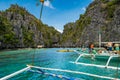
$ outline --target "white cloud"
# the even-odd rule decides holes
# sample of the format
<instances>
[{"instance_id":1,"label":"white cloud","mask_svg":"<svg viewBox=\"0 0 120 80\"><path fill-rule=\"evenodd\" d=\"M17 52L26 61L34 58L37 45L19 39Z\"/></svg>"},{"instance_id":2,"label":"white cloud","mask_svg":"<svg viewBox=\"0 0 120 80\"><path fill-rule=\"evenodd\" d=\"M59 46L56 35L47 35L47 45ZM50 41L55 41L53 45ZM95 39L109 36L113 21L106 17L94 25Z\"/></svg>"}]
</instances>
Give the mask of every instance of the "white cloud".
<instances>
[{"instance_id":1,"label":"white cloud","mask_svg":"<svg viewBox=\"0 0 120 80\"><path fill-rule=\"evenodd\" d=\"M48 7L52 9L54 9L54 8L49 0L47 0L44 2L44 6Z\"/></svg>"},{"instance_id":2,"label":"white cloud","mask_svg":"<svg viewBox=\"0 0 120 80\"><path fill-rule=\"evenodd\" d=\"M83 11L86 11L86 8L84 7L80 9Z\"/></svg>"},{"instance_id":3,"label":"white cloud","mask_svg":"<svg viewBox=\"0 0 120 80\"><path fill-rule=\"evenodd\" d=\"M55 28L55 29L61 33L64 32L62 30Z\"/></svg>"}]
</instances>

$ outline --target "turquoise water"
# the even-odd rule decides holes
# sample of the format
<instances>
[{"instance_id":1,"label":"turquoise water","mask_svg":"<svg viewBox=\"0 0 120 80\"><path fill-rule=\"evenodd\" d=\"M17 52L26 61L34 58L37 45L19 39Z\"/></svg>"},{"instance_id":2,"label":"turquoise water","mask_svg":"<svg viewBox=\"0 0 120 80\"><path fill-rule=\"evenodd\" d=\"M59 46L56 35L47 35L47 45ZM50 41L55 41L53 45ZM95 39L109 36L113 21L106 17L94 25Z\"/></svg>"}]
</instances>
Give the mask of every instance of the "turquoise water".
<instances>
[{"instance_id":1,"label":"turquoise water","mask_svg":"<svg viewBox=\"0 0 120 80\"><path fill-rule=\"evenodd\" d=\"M34 64L36 66L47 67L51 68L64 69L78 71L85 72L98 75L112 77L116 78L120 78L120 71L116 70L100 68L93 67L89 67L81 65L78 65L70 63L70 61L75 61L76 59L79 55L73 52L55 52L58 50L63 48L48 48L46 49L30 49L22 50L4 51L0 52L0 77L2 77L12 73L26 67L26 64ZM8 80L61 80L61 79L50 76L47 76L25 71L27 72L25 72L14 77ZM51 71L47 71L47 72L51 72L57 74L64 75L70 77L77 78L81 78L87 80L104 80L102 79L101 79L84 75L67 73ZM97 64L101 65L105 64L107 60L105 59L97 59L93 60L89 58L82 58L78 61L89 63ZM111 61L110 65L113 66L119 66L120 68L120 60L119 58L116 60ZM75 48L69 48L73 50ZM77 49L76 47L75 49Z\"/></svg>"}]
</instances>

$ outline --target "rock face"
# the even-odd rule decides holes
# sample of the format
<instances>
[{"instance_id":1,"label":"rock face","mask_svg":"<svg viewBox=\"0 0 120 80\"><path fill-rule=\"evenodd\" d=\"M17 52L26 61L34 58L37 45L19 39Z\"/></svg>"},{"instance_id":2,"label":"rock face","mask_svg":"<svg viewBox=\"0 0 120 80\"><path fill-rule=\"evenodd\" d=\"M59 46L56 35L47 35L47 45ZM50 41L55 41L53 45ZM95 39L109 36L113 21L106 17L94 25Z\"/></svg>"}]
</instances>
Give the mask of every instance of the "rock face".
<instances>
[{"instance_id":1,"label":"rock face","mask_svg":"<svg viewBox=\"0 0 120 80\"><path fill-rule=\"evenodd\" d=\"M101 34L102 42L109 41L120 41L120 0L95 0L94 2L89 5L85 13L86 14L81 15L79 20L78 20L74 23L70 23L65 25L64 27L65 27L62 37L61 42L60 42L62 46L69 47L73 47L86 45L86 46L91 42L92 42L98 46L99 36L99 34ZM68 37L65 37L66 36Z\"/></svg>"},{"instance_id":2,"label":"rock face","mask_svg":"<svg viewBox=\"0 0 120 80\"><path fill-rule=\"evenodd\" d=\"M18 48L31 47L35 47L38 45L43 45L46 47L61 47L59 46L66 47L77 47L85 45L86 47L91 42L97 45L98 47L99 35L100 33L102 42L115 41L120 41L120 0L94 0L88 7L86 10L85 14L81 14L79 20L73 23L69 23L64 26L64 29L63 34L61 34L52 27L48 27L50 26L44 24L32 15L26 10L24 8L20 7L17 5L11 5L11 7L5 11L0 11L0 47L1 49L6 48Z\"/></svg>"},{"instance_id":3,"label":"rock face","mask_svg":"<svg viewBox=\"0 0 120 80\"><path fill-rule=\"evenodd\" d=\"M1 27L0 33L1 37L0 38L0 46L1 50L3 48L17 48L32 47L36 47L38 45L44 45L46 47L52 47L54 44L54 42L58 43L61 34L56 30L52 27L48 27L50 26L44 24L32 15L26 10L24 8L20 7L17 5L11 5L11 7L5 11L3 12L2 10L0 13L0 26L1 24L0 29ZM2 29L2 28L5 29L4 33ZM9 30L8 32L7 30L8 28Z\"/></svg>"}]
</instances>

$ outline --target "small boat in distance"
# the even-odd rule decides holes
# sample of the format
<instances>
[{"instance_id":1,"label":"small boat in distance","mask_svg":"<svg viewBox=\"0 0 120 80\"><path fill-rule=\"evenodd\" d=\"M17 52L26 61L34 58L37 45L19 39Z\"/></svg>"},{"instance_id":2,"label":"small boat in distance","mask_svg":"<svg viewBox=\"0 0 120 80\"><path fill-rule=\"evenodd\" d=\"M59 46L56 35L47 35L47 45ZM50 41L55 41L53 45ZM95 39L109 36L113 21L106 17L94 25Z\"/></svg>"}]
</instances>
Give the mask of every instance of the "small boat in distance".
<instances>
[{"instance_id":1,"label":"small boat in distance","mask_svg":"<svg viewBox=\"0 0 120 80\"><path fill-rule=\"evenodd\" d=\"M64 49L62 50L57 50L57 52L74 52L74 50Z\"/></svg>"}]
</instances>

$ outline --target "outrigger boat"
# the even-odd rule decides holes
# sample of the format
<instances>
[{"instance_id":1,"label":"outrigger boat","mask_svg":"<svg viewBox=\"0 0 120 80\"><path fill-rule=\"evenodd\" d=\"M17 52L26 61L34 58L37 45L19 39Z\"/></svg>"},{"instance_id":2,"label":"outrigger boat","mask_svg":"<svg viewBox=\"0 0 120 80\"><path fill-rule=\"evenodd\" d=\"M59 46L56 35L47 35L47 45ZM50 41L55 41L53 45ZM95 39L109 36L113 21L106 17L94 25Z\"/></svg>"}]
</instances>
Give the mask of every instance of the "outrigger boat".
<instances>
[{"instance_id":1,"label":"outrigger boat","mask_svg":"<svg viewBox=\"0 0 120 80\"><path fill-rule=\"evenodd\" d=\"M43 75L55 77L65 80L85 80L80 78L75 78L62 75L49 72L50 71L57 72L55 71L59 72L70 73L75 74L84 75L92 77L94 77L102 79L116 80L120 80L119 78L117 78L105 76L98 75L84 72L71 70L63 69L51 68L47 67L49 68L37 66L27 65L27 67L17 71L8 75L4 77L0 78L0 80L6 80L11 78L17 75L27 71L30 72L38 74L42 74ZM111 54L107 53L101 54L90 54L86 53L87 51L84 52L80 50L79 52L76 50L73 51L80 55L78 57L74 62L72 62L70 63L78 64L86 66L89 66L101 68L107 68L116 70L120 70L120 69L119 67L109 66L109 64L112 58L120 58L120 55L116 54ZM86 63L78 62L81 57L94 57L92 58L101 57L108 57L108 59L106 65L102 65L90 64Z\"/></svg>"},{"instance_id":2,"label":"outrigger boat","mask_svg":"<svg viewBox=\"0 0 120 80\"><path fill-rule=\"evenodd\" d=\"M34 73L41 74L49 76L51 76L63 79L64 80L83 80L85 79L78 78L74 78L61 75L59 75L51 73L47 73L44 71L42 70L53 71L62 72L76 74L85 75L89 76L103 79L116 80L120 80L120 79L111 77L103 76L98 75L94 74L87 73L78 71L68 70L62 69L48 68L36 66L27 65L27 67L13 73L2 78L0 78L0 80L6 80L11 78L17 75L26 71L33 72Z\"/></svg>"},{"instance_id":3,"label":"outrigger boat","mask_svg":"<svg viewBox=\"0 0 120 80\"><path fill-rule=\"evenodd\" d=\"M95 54L90 54L80 51L82 52L79 52L75 50L73 51L79 54L79 55L75 61L73 62L74 61L70 61L70 63L78 64L86 66L91 66L101 68L107 68L120 70L120 67L109 66L109 64L111 60L111 59L116 58L120 58L120 55L118 54L112 53L106 52L108 53L97 54L99 53ZM108 59L105 65L89 64L89 63L78 62L80 61L78 60L82 57L91 57L92 59L95 58L108 58Z\"/></svg>"},{"instance_id":4,"label":"outrigger boat","mask_svg":"<svg viewBox=\"0 0 120 80\"><path fill-rule=\"evenodd\" d=\"M120 80L119 78L110 77L106 76L102 76L94 74L88 73L77 71L62 69L51 68L41 67L37 66L27 65L27 67L13 73L4 77L0 78L0 80L6 80L11 78L17 75L27 71L30 72L38 74L42 74L43 75L56 77L64 80L84 80L80 78L75 78L62 75L58 74L50 73L47 72L50 71L56 72L54 71L60 72L69 73L83 75L94 77L103 79L116 80ZM99 55L101 54L88 54L84 52L81 52L81 53L75 50L73 51L79 54L80 54L78 58L73 62L70 63L85 65L83 66L92 66L101 68L105 68L116 69L120 70L120 68L111 66L108 66L111 59L115 57L116 59L116 57L120 57L120 55L114 55L110 54L112 55L104 54ZM107 65L100 65L90 64L78 62L78 60L82 57L84 56L84 57L88 56L91 57L104 56L108 56L109 58L106 64Z\"/></svg>"}]
</instances>

